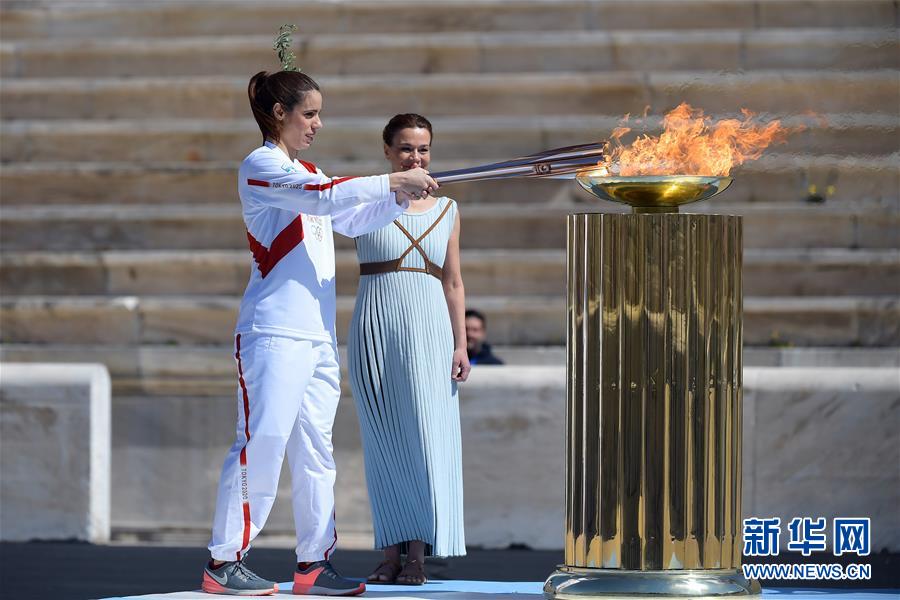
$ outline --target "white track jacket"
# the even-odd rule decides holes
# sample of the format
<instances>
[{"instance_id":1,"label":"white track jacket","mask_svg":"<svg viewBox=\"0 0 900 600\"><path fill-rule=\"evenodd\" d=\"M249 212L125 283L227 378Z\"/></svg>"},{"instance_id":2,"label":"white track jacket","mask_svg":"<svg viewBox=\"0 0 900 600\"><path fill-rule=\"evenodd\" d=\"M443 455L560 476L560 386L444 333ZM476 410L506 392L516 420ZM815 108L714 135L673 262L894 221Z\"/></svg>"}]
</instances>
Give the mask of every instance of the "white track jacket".
<instances>
[{"instance_id":1,"label":"white track jacket","mask_svg":"<svg viewBox=\"0 0 900 600\"><path fill-rule=\"evenodd\" d=\"M290 158L274 144L267 142L247 156L239 170L238 189L253 262L249 281L241 303L236 329L237 334L258 333L336 343L335 327L336 305L334 248L332 230L352 238L387 225L401 214L407 206L398 206L390 189L388 176L328 178L312 163Z\"/></svg>"}]
</instances>

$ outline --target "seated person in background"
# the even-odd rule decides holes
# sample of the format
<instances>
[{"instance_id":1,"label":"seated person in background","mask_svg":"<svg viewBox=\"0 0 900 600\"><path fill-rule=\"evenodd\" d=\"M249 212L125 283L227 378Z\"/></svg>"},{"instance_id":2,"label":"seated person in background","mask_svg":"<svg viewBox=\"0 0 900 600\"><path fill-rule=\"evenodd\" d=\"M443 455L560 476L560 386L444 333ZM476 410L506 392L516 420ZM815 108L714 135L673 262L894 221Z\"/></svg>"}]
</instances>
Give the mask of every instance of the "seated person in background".
<instances>
[{"instance_id":1,"label":"seated person in background","mask_svg":"<svg viewBox=\"0 0 900 600\"><path fill-rule=\"evenodd\" d=\"M485 342L486 336L486 318L480 311L472 309L465 310L465 322L467 342L467 351L470 364L500 365L504 362L494 355L489 344Z\"/></svg>"}]
</instances>

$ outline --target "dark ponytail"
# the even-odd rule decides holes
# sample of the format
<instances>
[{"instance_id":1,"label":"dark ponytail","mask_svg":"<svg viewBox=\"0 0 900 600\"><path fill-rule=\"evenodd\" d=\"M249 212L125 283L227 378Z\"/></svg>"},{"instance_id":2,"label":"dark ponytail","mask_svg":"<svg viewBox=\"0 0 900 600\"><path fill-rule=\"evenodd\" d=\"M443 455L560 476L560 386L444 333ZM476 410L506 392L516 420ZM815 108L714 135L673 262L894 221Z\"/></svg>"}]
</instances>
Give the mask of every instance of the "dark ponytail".
<instances>
[{"instance_id":1,"label":"dark ponytail","mask_svg":"<svg viewBox=\"0 0 900 600\"><path fill-rule=\"evenodd\" d=\"M395 135L401 130L409 128L423 128L428 131L432 142L433 136L432 126L428 119L418 114L412 113L400 114L393 116L385 127L382 135L384 143L388 146L392 146Z\"/></svg>"},{"instance_id":2,"label":"dark ponytail","mask_svg":"<svg viewBox=\"0 0 900 600\"><path fill-rule=\"evenodd\" d=\"M263 136L264 140L269 139L277 142L280 138L280 130L278 122L273 113L273 108L276 103L280 103L287 112L293 110L294 106L304 100L306 93L320 90L318 84L310 77L302 72L294 71L281 71L273 73L262 71L251 77L248 87L248 95L251 108Z\"/></svg>"}]
</instances>

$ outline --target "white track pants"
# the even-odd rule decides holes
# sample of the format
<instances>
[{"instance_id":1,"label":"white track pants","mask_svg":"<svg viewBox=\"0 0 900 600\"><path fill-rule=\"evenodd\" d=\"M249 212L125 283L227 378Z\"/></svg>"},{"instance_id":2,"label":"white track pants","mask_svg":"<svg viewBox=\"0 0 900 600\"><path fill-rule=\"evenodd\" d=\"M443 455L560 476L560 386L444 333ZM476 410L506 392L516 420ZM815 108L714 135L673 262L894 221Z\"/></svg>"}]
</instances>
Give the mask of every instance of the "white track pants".
<instances>
[{"instance_id":1,"label":"white track pants","mask_svg":"<svg viewBox=\"0 0 900 600\"><path fill-rule=\"evenodd\" d=\"M297 538L297 560L307 562L328 559L337 541L334 516L335 465L332 454L332 429L340 395L339 368L335 347L330 343L251 334L237 336L235 355L239 372L237 437L225 460L221 475L209 551L215 560L230 561L241 559L265 523L275 499L283 458L287 451L292 479L293 508Z\"/></svg>"}]
</instances>

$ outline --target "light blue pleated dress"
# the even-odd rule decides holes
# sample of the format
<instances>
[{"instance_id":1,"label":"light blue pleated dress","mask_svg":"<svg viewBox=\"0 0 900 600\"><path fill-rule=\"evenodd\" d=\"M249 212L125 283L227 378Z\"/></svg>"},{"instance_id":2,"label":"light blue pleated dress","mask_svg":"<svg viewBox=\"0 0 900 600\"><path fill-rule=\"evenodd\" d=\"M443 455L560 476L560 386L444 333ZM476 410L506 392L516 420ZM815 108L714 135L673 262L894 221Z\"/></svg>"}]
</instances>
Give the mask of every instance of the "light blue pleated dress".
<instances>
[{"instance_id":1,"label":"light blue pleated dress","mask_svg":"<svg viewBox=\"0 0 900 600\"><path fill-rule=\"evenodd\" d=\"M465 555L460 423L456 383L450 379L454 339L441 280L425 272L404 270L361 276L349 336L348 358L351 383L359 419L364 453L367 485L372 511L376 547L382 548L412 540L425 541L428 556L452 556ZM406 213L396 220L412 236L418 239L441 217L437 224L418 244L431 262L442 267L458 209L450 198L439 198L434 207L422 213ZM401 228L394 223L356 239L359 263L376 263L399 259L413 244ZM425 259L414 247L400 263L404 269L425 269Z\"/></svg>"}]
</instances>

